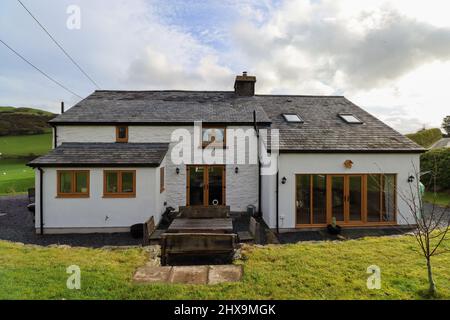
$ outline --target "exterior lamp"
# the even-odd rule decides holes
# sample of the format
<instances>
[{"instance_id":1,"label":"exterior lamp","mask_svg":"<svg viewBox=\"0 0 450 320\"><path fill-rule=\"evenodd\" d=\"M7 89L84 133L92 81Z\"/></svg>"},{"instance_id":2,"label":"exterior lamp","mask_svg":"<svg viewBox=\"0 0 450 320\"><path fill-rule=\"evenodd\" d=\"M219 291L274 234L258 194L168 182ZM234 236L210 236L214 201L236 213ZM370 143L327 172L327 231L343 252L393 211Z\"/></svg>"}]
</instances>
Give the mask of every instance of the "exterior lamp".
<instances>
[{"instance_id":1,"label":"exterior lamp","mask_svg":"<svg viewBox=\"0 0 450 320\"><path fill-rule=\"evenodd\" d=\"M408 178L408 183L413 183L415 178L413 175L410 175Z\"/></svg>"},{"instance_id":2,"label":"exterior lamp","mask_svg":"<svg viewBox=\"0 0 450 320\"><path fill-rule=\"evenodd\" d=\"M284 176L281 180L282 185L283 184L286 184L287 180L286 176L285 178Z\"/></svg>"},{"instance_id":3,"label":"exterior lamp","mask_svg":"<svg viewBox=\"0 0 450 320\"><path fill-rule=\"evenodd\" d=\"M239 170L239 168L237 167L235 167L235 173L238 174Z\"/></svg>"},{"instance_id":4,"label":"exterior lamp","mask_svg":"<svg viewBox=\"0 0 450 320\"><path fill-rule=\"evenodd\" d=\"M180 172L180 170L177 166L176 171L177 176Z\"/></svg>"}]
</instances>

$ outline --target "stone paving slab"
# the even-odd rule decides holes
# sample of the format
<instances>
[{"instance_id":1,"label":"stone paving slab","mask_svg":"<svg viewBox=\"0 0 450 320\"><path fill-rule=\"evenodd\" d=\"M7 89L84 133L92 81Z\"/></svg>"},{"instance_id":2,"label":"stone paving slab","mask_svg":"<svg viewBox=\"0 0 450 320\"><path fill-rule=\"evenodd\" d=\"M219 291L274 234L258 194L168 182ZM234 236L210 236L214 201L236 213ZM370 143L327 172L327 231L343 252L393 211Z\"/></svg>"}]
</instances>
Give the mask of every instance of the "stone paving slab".
<instances>
[{"instance_id":1,"label":"stone paving slab","mask_svg":"<svg viewBox=\"0 0 450 320\"><path fill-rule=\"evenodd\" d=\"M243 273L242 266L234 265L215 265L193 266L154 266L147 264L148 265L138 268L133 277L133 281L137 283L168 283L191 284L207 284L212 285L225 282L235 282L241 280Z\"/></svg>"},{"instance_id":2,"label":"stone paving slab","mask_svg":"<svg viewBox=\"0 0 450 320\"><path fill-rule=\"evenodd\" d=\"M208 284L216 284L226 282L235 282L239 281L242 277L243 271L242 266L232 265L214 265L209 267Z\"/></svg>"},{"instance_id":3,"label":"stone paving slab","mask_svg":"<svg viewBox=\"0 0 450 320\"><path fill-rule=\"evenodd\" d=\"M171 275L168 282L173 283L198 284L206 284L208 277L208 266L177 266L172 268Z\"/></svg>"}]
</instances>

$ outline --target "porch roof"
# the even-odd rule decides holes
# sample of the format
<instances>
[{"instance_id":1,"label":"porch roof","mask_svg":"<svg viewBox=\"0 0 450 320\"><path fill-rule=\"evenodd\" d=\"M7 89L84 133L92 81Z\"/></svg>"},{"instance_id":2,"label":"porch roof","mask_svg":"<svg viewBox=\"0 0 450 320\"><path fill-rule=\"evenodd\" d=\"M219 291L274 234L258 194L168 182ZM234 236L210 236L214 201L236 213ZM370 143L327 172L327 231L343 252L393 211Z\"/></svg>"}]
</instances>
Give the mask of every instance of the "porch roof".
<instances>
[{"instance_id":1,"label":"porch roof","mask_svg":"<svg viewBox=\"0 0 450 320\"><path fill-rule=\"evenodd\" d=\"M156 167L160 165L164 158L168 150L169 143L64 143L46 154L31 161L27 165L31 167L81 167L94 166L123 167L132 167L136 166L143 167Z\"/></svg>"}]
</instances>

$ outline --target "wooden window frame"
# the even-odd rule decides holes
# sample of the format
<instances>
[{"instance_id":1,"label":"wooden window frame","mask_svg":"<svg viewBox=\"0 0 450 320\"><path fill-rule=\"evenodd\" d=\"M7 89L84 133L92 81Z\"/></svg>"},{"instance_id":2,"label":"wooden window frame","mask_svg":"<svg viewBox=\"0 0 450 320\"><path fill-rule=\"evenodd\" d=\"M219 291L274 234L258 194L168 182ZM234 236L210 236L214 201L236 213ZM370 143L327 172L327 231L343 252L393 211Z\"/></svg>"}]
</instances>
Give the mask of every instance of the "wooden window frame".
<instances>
[{"instance_id":1,"label":"wooden window frame","mask_svg":"<svg viewBox=\"0 0 450 320\"><path fill-rule=\"evenodd\" d=\"M90 194L90 171L88 170L57 170L57 198L89 198ZM87 183L86 188L87 186L87 191L85 192L76 192L77 187L76 184L76 174L79 173L86 173L87 177L86 179ZM71 192L69 193L65 193L61 192L61 174L63 174L64 173L70 173L71 175Z\"/></svg>"},{"instance_id":2,"label":"wooden window frame","mask_svg":"<svg viewBox=\"0 0 450 320\"><path fill-rule=\"evenodd\" d=\"M135 198L136 196L136 170L104 170L103 173L103 198ZM128 192L122 192L122 177L123 173L132 173L133 175L133 191L132 193ZM106 178L108 173L115 173L119 176L117 180L118 186L117 185L118 192L107 192L107 180Z\"/></svg>"},{"instance_id":3,"label":"wooden window frame","mask_svg":"<svg viewBox=\"0 0 450 320\"><path fill-rule=\"evenodd\" d=\"M376 173L358 173L356 174L331 173L327 174L322 174L326 176L326 199L327 197L326 210L327 222L324 224L297 224L297 209L296 205L297 201L297 186L294 182L294 215L296 228L309 228L324 227L332 221L332 202L331 200L332 176L344 176L344 194L348 195L349 182L345 182L351 176L362 176L361 184L362 182L361 190L362 194L361 221L354 221L348 220L349 210L349 204L345 200L344 207L344 220L337 223L343 227L372 226L388 226L397 225L398 198L397 191L397 174L391 173L382 174ZM380 221L368 222L367 211L367 182L370 175L377 175L381 176L380 182L382 183L380 193ZM384 180L384 176L387 176L391 174L394 178L394 219L391 221L382 221L383 210L381 200L385 191L382 181ZM311 190L312 188L312 176L322 173L315 173L311 174L307 173L299 173L294 176L306 175L310 175L310 197L313 197ZM313 203L311 198L310 213L310 222L312 222Z\"/></svg>"},{"instance_id":4,"label":"wooden window frame","mask_svg":"<svg viewBox=\"0 0 450 320\"><path fill-rule=\"evenodd\" d=\"M126 143L128 142L129 134L128 126L124 125L119 125L117 126L116 127L116 142L121 143ZM121 128L124 127L125 129L125 133L126 137L124 138L120 138L119 135L120 128Z\"/></svg>"},{"instance_id":5,"label":"wooden window frame","mask_svg":"<svg viewBox=\"0 0 450 320\"><path fill-rule=\"evenodd\" d=\"M160 193L163 193L165 190L165 169L164 167L160 167Z\"/></svg>"},{"instance_id":6,"label":"wooden window frame","mask_svg":"<svg viewBox=\"0 0 450 320\"><path fill-rule=\"evenodd\" d=\"M221 148L225 149L226 147L226 137L227 129L225 125L203 124L205 125L202 125L201 135L201 139L200 143L202 148L204 149L208 147L213 148ZM224 138L223 143L208 143L203 141L203 130L206 129L223 129L223 136L224 134L223 140Z\"/></svg>"}]
</instances>

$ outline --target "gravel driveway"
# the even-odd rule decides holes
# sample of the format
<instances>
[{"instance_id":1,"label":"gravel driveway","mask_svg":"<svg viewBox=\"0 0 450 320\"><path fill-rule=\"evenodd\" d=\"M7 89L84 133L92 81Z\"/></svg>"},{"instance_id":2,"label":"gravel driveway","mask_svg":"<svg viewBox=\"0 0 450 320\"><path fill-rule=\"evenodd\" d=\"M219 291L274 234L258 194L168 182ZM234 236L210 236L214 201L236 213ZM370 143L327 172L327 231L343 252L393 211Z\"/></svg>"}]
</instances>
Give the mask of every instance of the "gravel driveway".
<instances>
[{"instance_id":1,"label":"gravel driveway","mask_svg":"<svg viewBox=\"0 0 450 320\"><path fill-rule=\"evenodd\" d=\"M0 196L0 240L5 240L29 244L46 245L54 244L65 245L91 247L118 246L141 245L142 239L133 239L129 233L95 234L76 234L54 235L45 235L43 236L36 234L33 221L33 216L26 208L28 203L28 199L26 195L20 195L16 196Z\"/></svg>"}]
</instances>

